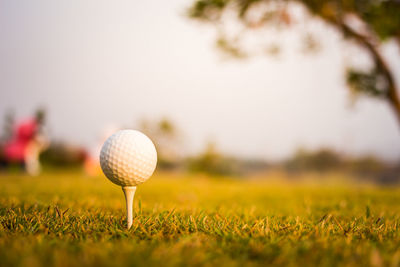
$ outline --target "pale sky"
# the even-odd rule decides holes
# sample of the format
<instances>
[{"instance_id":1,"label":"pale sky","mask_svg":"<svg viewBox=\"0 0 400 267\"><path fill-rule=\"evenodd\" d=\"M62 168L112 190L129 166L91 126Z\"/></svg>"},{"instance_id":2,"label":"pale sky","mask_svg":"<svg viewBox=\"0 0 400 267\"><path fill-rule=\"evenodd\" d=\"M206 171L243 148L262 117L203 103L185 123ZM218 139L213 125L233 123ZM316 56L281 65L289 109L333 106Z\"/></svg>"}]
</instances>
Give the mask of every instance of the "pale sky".
<instances>
[{"instance_id":1,"label":"pale sky","mask_svg":"<svg viewBox=\"0 0 400 267\"><path fill-rule=\"evenodd\" d=\"M109 124L131 126L143 118L153 119L167 117L174 121L184 134L186 150L191 153L201 150L207 141L214 140L222 151L239 156L267 159L281 159L292 154L299 146L313 149L323 146L328 146L349 154L373 153L391 160L400 158L400 128L386 102L362 98L351 108L349 95L343 77L343 65L348 55L342 51L344 46L336 35L329 31L323 34L322 51L313 56L301 54L291 47L278 58L258 57L243 61L221 60L221 56L214 48L215 32L211 29L188 20L183 16L185 8L192 2L183 0L157 1L108 1L0 0L0 119L9 108L15 111L18 119L28 116L39 106L44 105L49 113L48 126L52 137L67 140L90 147L96 143L104 128ZM395 72L396 78L400 76L400 55L396 47L387 45L384 52Z\"/></svg>"}]
</instances>

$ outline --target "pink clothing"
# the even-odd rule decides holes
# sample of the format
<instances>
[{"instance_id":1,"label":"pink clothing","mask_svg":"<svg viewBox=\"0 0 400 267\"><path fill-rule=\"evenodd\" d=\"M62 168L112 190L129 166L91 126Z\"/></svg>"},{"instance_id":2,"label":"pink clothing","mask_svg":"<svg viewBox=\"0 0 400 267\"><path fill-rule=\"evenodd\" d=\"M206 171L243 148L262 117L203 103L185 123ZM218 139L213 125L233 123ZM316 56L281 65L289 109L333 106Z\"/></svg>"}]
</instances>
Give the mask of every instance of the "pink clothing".
<instances>
[{"instance_id":1,"label":"pink clothing","mask_svg":"<svg viewBox=\"0 0 400 267\"><path fill-rule=\"evenodd\" d=\"M29 143L35 136L36 132L38 128L38 122L34 119L30 119L24 121L17 125L14 134L13 138L6 143L4 147L4 152L5 156L8 161L24 161L25 157L25 152Z\"/></svg>"}]
</instances>

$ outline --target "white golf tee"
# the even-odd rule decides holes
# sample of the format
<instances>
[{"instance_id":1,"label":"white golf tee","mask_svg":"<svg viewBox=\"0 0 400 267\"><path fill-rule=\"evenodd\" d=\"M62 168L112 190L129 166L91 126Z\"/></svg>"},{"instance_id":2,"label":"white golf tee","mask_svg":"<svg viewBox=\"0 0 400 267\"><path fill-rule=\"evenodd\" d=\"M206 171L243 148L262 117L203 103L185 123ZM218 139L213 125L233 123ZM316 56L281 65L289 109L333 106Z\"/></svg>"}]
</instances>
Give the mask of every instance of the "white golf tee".
<instances>
[{"instance_id":1,"label":"white golf tee","mask_svg":"<svg viewBox=\"0 0 400 267\"><path fill-rule=\"evenodd\" d=\"M131 225L132 227L133 219L133 201L136 189L136 186L125 186L121 188L123 190L126 202L126 206L127 222L127 229L130 229Z\"/></svg>"}]
</instances>

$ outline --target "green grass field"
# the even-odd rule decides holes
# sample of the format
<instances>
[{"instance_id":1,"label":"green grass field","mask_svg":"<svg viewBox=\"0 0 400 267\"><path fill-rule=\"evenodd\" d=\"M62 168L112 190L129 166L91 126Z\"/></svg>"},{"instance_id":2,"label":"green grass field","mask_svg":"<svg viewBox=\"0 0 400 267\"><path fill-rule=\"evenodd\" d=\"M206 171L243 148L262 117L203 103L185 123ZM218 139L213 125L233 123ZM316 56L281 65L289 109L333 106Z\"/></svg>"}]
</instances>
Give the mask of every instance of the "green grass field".
<instances>
[{"instance_id":1,"label":"green grass field","mask_svg":"<svg viewBox=\"0 0 400 267\"><path fill-rule=\"evenodd\" d=\"M266 266L305 266L309 265L328 266L400 266L400 188L380 188L331 182L291 182L279 179L280 174L271 174L269 179L259 180L227 179L190 175L157 174L136 191L133 227L129 230L125 229L125 205L122 191L103 177L89 178L80 173L48 173L36 178L13 175L0 177L0 266L153 266Z\"/></svg>"}]
</instances>

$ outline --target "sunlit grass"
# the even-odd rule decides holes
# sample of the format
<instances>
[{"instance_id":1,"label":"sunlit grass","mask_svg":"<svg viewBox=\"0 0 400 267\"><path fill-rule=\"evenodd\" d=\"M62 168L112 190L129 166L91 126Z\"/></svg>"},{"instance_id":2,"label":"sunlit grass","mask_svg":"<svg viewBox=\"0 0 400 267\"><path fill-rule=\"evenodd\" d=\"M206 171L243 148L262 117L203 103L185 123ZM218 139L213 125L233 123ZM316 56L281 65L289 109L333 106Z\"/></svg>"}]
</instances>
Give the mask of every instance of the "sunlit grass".
<instances>
[{"instance_id":1,"label":"sunlit grass","mask_svg":"<svg viewBox=\"0 0 400 267\"><path fill-rule=\"evenodd\" d=\"M0 266L32 266L45 265L68 266L91 265L101 266L154 265L237 265L319 265L383 265L398 266L400 261L400 188L378 188L333 182L329 180L322 182L307 181L302 183L279 179L284 174L272 174L263 180L253 179L249 180L221 178L212 178L202 175L158 174L137 189L135 199L134 223L130 230L125 230L125 206L121 189L102 177L90 178L78 173L59 173L44 174L35 178L20 176L0 176Z\"/></svg>"}]
</instances>

